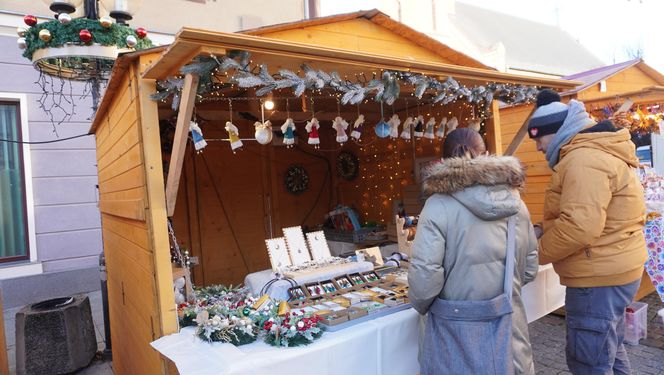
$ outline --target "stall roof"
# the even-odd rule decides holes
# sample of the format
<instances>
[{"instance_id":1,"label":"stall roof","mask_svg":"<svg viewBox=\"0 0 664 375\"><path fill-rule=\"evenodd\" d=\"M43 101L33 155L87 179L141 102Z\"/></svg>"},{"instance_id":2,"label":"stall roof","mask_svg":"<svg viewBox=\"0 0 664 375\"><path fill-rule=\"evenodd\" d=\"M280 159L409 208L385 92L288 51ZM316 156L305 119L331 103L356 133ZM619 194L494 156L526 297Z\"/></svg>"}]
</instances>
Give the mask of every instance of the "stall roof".
<instances>
[{"instance_id":1,"label":"stall roof","mask_svg":"<svg viewBox=\"0 0 664 375\"><path fill-rule=\"evenodd\" d=\"M595 98L591 100L586 101L586 103L590 103L609 100L618 99L625 99L629 98L636 104L649 103L660 102L664 102L664 86L651 86L639 90L627 92L616 95L610 95L603 97Z\"/></svg>"},{"instance_id":2,"label":"stall roof","mask_svg":"<svg viewBox=\"0 0 664 375\"><path fill-rule=\"evenodd\" d=\"M578 81L582 82L582 84L571 90L565 92L561 95L571 95L577 93L630 68L636 66L660 85L664 85L664 75L647 65L641 58L635 59L620 63L602 67L562 77L561 79Z\"/></svg>"},{"instance_id":3,"label":"stall roof","mask_svg":"<svg viewBox=\"0 0 664 375\"><path fill-rule=\"evenodd\" d=\"M267 34L291 30L330 24L358 19L365 19L371 22L387 29L400 36L405 38L414 44L422 47L456 64L471 67L482 68L494 70L494 69L467 55L444 44L439 41L404 24L393 19L386 14L376 9L355 12L315 18L292 22L266 26L254 29L245 30L240 33L251 35L260 36Z\"/></svg>"},{"instance_id":4,"label":"stall roof","mask_svg":"<svg viewBox=\"0 0 664 375\"><path fill-rule=\"evenodd\" d=\"M296 69L304 63L310 64L316 68L331 71L335 70L342 74L352 74L364 72L368 69L408 70L445 79L450 76L468 83L504 82L508 83L541 86L567 90L577 86L581 82L510 74L486 69L431 62L422 62L375 54L362 53L340 49L322 47L306 44L233 33L216 32L183 27L178 33L174 41L151 66L144 71L143 78L152 79L162 79L178 74L181 67L191 62L194 57L203 54L224 54L229 50L245 50L252 53L252 59L274 68ZM107 91L103 98L94 120L90 131L94 132L112 97L113 88L118 85L117 71L141 54L155 51L154 49L121 56L116 62Z\"/></svg>"}]
</instances>

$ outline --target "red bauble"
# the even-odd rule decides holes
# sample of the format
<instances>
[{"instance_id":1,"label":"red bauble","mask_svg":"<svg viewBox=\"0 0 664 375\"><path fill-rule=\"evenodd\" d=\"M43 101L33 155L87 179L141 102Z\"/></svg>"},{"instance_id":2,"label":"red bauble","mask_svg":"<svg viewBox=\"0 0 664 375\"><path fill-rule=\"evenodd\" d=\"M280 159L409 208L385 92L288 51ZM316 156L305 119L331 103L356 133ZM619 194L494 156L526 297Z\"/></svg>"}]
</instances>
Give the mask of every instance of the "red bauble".
<instances>
[{"instance_id":1,"label":"red bauble","mask_svg":"<svg viewBox=\"0 0 664 375\"><path fill-rule=\"evenodd\" d=\"M27 15L24 17L24 21L27 25L31 26L35 26L36 25L38 21L36 17L32 15Z\"/></svg>"},{"instance_id":2,"label":"red bauble","mask_svg":"<svg viewBox=\"0 0 664 375\"><path fill-rule=\"evenodd\" d=\"M144 28L140 27L135 30L136 34L139 39L143 39L147 36L147 32Z\"/></svg>"},{"instance_id":3,"label":"red bauble","mask_svg":"<svg viewBox=\"0 0 664 375\"><path fill-rule=\"evenodd\" d=\"M79 33L79 37L82 42L86 43L91 41L92 39L92 35L90 31L86 29L82 29Z\"/></svg>"}]
</instances>

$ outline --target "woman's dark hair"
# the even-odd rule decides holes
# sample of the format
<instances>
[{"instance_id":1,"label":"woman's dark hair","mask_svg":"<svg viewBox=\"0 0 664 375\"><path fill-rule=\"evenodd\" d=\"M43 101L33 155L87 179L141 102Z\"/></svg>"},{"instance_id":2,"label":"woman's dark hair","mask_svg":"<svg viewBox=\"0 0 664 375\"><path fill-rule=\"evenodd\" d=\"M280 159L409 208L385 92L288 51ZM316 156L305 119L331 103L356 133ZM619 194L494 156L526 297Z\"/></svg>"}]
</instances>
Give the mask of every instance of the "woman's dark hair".
<instances>
[{"instance_id":1,"label":"woman's dark hair","mask_svg":"<svg viewBox=\"0 0 664 375\"><path fill-rule=\"evenodd\" d=\"M444 158L467 157L474 158L483 154L486 152L486 147L482 136L477 131L467 128L458 128L449 133L446 138L443 145L443 152L442 157Z\"/></svg>"}]
</instances>

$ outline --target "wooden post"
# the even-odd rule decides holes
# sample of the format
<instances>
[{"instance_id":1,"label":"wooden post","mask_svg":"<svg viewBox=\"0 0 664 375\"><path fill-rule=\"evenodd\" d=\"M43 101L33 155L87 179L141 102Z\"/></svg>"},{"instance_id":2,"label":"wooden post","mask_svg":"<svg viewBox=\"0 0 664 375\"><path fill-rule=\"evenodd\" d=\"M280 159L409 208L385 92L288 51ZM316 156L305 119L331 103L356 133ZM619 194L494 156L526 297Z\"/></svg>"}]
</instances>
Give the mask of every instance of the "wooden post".
<instances>
[{"instance_id":1,"label":"wooden post","mask_svg":"<svg viewBox=\"0 0 664 375\"><path fill-rule=\"evenodd\" d=\"M504 155L508 156L512 156L516 151L523 141L526 135L527 131L527 127L530 119L536 109L534 104L531 111L522 125L517 132L509 145L504 153Z\"/></svg>"},{"instance_id":2,"label":"wooden post","mask_svg":"<svg viewBox=\"0 0 664 375\"><path fill-rule=\"evenodd\" d=\"M198 74L186 74L184 80L184 82L174 138L172 151L166 185L166 194L167 214L168 218L173 216L182 169L189 129L189 124L191 120L196 96L199 79Z\"/></svg>"},{"instance_id":3,"label":"wooden post","mask_svg":"<svg viewBox=\"0 0 664 375\"><path fill-rule=\"evenodd\" d=\"M9 374L9 365L6 345L6 341L4 327L4 323L3 304L2 293L0 289L0 374Z\"/></svg>"},{"instance_id":4,"label":"wooden post","mask_svg":"<svg viewBox=\"0 0 664 375\"><path fill-rule=\"evenodd\" d=\"M491 111L492 117L487 121L486 128L487 147L490 154L502 155L502 143L500 122L499 107L498 102L494 100L491 106Z\"/></svg>"}]
</instances>

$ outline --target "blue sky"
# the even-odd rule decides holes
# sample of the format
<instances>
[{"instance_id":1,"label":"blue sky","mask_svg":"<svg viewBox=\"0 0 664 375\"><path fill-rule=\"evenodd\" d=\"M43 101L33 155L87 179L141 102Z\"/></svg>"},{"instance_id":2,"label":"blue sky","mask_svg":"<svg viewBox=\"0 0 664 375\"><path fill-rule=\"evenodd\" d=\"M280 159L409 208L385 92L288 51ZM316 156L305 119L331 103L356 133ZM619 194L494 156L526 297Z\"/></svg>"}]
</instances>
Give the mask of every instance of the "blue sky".
<instances>
[{"instance_id":1,"label":"blue sky","mask_svg":"<svg viewBox=\"0 0 664 375\"><path fill-rule=\"evenodd\" d=\"M607 64L629 60L628 49L642 49L645 62L664 74L664 1L660 0L460 0L463 2L510 14L542 23L557 24L568 32ZM322 15L328 15L378 7L380 0L321 0ZM403 7L409 0L401 0Z\"/></svg>"}]
</instances>

